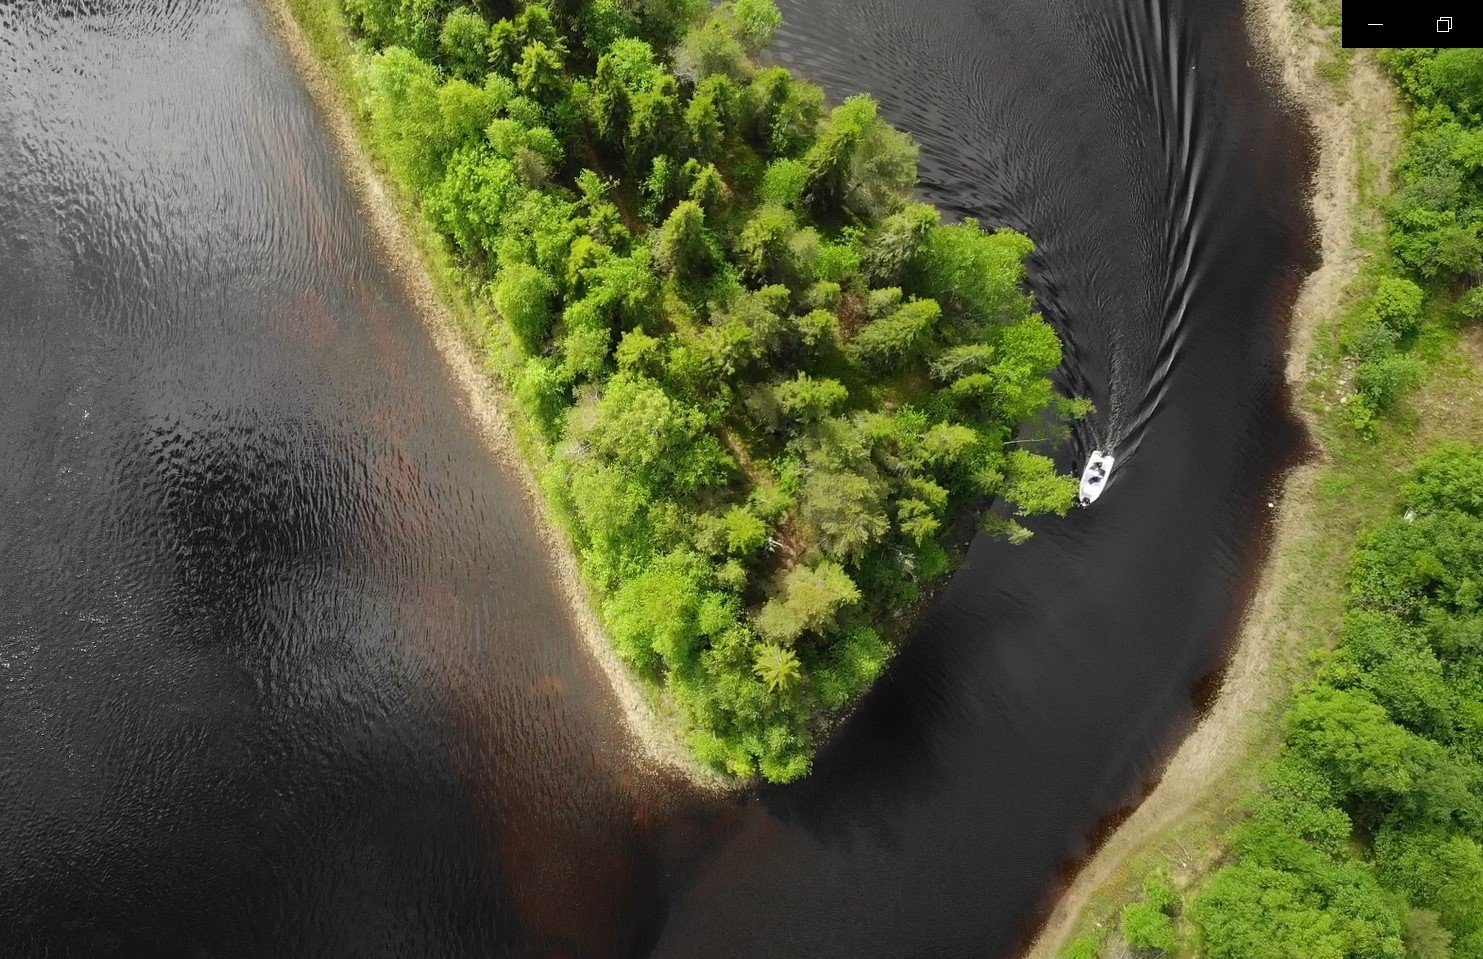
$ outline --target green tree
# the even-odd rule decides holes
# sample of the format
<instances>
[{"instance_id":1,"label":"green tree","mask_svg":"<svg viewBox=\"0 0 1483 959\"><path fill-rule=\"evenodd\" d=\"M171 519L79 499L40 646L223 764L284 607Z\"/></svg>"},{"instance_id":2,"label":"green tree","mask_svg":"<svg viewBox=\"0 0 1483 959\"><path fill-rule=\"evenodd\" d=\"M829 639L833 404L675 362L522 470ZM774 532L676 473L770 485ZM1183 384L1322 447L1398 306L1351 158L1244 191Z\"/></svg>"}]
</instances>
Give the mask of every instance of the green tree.
<instances>
[{"instance_id":1,"label":"green tree","mask_svg":"<svg viewBox=\"0 0 1483 959\"><path fill-rule=\"evenodd\" d=\"M1025 514L1046 514L1065 515L1075 500L1078 485L1075 478L1057 473L1053 462L1044 456L1021 450L1010 452L1006 460L1006 485L1003 492L1004 498Z\"/></svg>"},{"instance_id":2,"label":"green tree","mask_svg":"<svg viewBox=\"0 0 1483 959\"><path fill-rule=\"evenodd\" d=\"M782 415L793 422L806 423L817 422L835 413L849 398L849 391L844 385L835 380L827 378L814 378L801 371L793 380L783 381L774 388L777 404Z\"/></svg>"},{"instance_id":3,"label":"green tree","mask_svg":"<svg viewBox=\"0 0 1483 959\"><path fill-rule=\"evenodd\" d=\"M608 615L620 652L637 667L651 674L661 667L672 671L689 668L699 651L700 633L697 617L701 605L700 564L695 556L677 551L658 560L652 568L618 587L608 607Z\"/></svg>"},{"instance_id":4,"label":"green tree","mask_svg":"<svg viewBox=\"0 0 1483 959\"><path fill-rule=\"evenodd\" d=\"M599 455L619 468L628 478L624 481L653 489L687 493L723 482L733 463L709 428L704 415L698 410L668 396L659 384L636 375L613 376L596 408L595 420L584 438Z\"/></svg>"},{"instance_id":5,"label":"green tree","mask_svg":"<svg viewBox=\"0 0 1483 959\"><path fill-rule=\"evenodd\" d=\"M875 320L865 325L850 344L851 353L858 360L876 370L896 370L925 354L931 341L934 330L942 314L941 308L936 301L927 299L908 302L886 317Z\"/></svg>"},{"instance_id":6,"label":"green tree","mask_svg":"<svg viewBox=\"0 0 1483 959\"><path fill-rule=\"evenodd\" d=\"M555 104L565 95L567 83L564 71L564 52L558 44L554 46L538 40L527 44L513 70L518 90L537 102L549 106Z\"/></svg>"},{"instance_id":7,"label":"green tree","mask_svg":"<svg viewBox=\"0 0 1483 959\"><path fill-rule=\"evenodd\" d=\"M740 126L739 100L740 95L734 82L724 75L714 75L704 79L698 84L685 109L684 118L689 150L694 156L713 161L720 161L732 153L734 137Z\"/></svg>"},{"instance_id":8,"label":"green tree","mask_svg":"<svg viewBox=\"0 0 1483 959\"><path fill-rule=\"evenodd\" d=\"M743 558L751 557L762 549L768 542L768 526L750 510L744 506L737 505L730 508L726 513L723 520L726 538L726 549L729 554Z\"/></svg>"},{"instance_id":9,"label":"green tree","mask_svg":"<svg viewBox=\"0 0 1483 959\"><path fill-rule=\"evenodd\" d=\"M442 180L429 191L424 203L424 208L430 221L443 233L453 238L457 246L465 253L497 258L506 218L526 195L528 188L511 162L495 155L488 149L474 147L464 149L453 157Z\"/></svg>"},{"instance_id":10,"label":"green tree","mask_svg":"<svg viewBox=\"0 0 1483 959\"><path fill-rule=\"evenodd\" d=\"M1379 320L1399 338L1414 333L1420 325L1424 294L1420 287L1409 280L1395 277L1384 277L1379 282L1376 291L1371 298L1371 303Z\"/></svg>"},{"instance_id":11,"label":"green tree","mask_svg":"<svg viewBox=\"0 0 1483 959\"><path fill-rule=\"evenodd\" d=\"M849 420L837 417L818 423L798 444L804 452L803 480L798 502L798 516L812 530L824 552L835 559L853 561L860 559L889 532L890 525L886 507L888 486L875 464L857 426Z\"/></svg>"},{"instance_id":12,"label":"green tree","mask_svg":"<svg viewBox=\"0 0 1483 959\"><path fill-rule=\"evenodd\" d=\"M685 201L677 205L656 235L654 246L654 258L657 265L667 273L683 278L697 278L709 272L719 256L715 241L706 226L704 211L695 201Z\"/></svg>"},{"instance_id":13,"label":"green tree","mask_svg":"<svg viewBox=\"0 0 1483 959\"><path fill-rule=\"evenodd\" d=\"M1459 443L1448 443L1438 448L1419 463L1403 487L1402 499L1406 507L1421 513L1456 511L1483 518L1483 449Z\"/></svg>"},{"instance_id":14,"label":"green tree","mask_svg":"<svg viewBox=\"0 0 1483 959\"><path fill-rule=\"evenodd\" d=\"M759 71L748 86L747 101L752 121L752 137L768 157L797 158L813 141L824 110L824 96L821 88L795 77L784 68L774 67Z\"/></svg>"},{"instance_id":15,"label":"green tree","mask_svg":"<svg viewBox=\"0 0 1483 959\"><path fill-rule=\"evenodd\" d=\"M782 22L782 16L773 0L732 0L732 10L744 42L752 54L759 53L771 44L774 34Z\"/></svg>"},{"instance_id":16,"label":"green tree","mask_svg":"<svg viewBox=\"0 0 1483 959\"><path fill-rule=\"evenodd\" d=\"M509 323L518 340L527 353L538 352L550 332L552 316L551 303L555 288L549 277L538 268L529 264L515 263L502 270L494 289L493 299L497 310Z\"/></svg>"},{"instance_id":17,"label":"green tree","mask_svg":"<svg viewBox=\"0 0 1483 959\"><path fill-rule=\"evenodd\" d=\"M1240 863L1221 869L1193 903L1192 916L1200 934L1206 957L1217 959L1404 959L1402 923L1391 902L1361 869L1333 864L1330 876L1296 874L1269 867ZM1342 909L1329 907L1342 902Z\"/></svg>"},{"instance_id":18,"label":"green tree","mask_svg":"<svg viewBox=\"0 0 1483 959\"><path fill-rule=\"evenodd\" d=\"M677 75L696 84L713 75L723 75L739 80L747 79L754 70L743 27L737 22L731 2L723 2L714 7L708 16L690 28L674 51L674 68Z\"/></svg>"},{"instance_id":19,"label":"green tree","mask_svg":"<svg viewBox=\"0 0 1483 959\"><path fill-rule=\"evenodd\" d=\"M924 204L914 203L884 220L869 245L864 261L865 269L873 281L887 285L901 283L906 279L907 271L925 247L935 227L939 225L940 215L936 209Z\"/></svg>"},{"instance_id":20,"label":"green tree","mask_svg":"<svg viewBox=\"0 0 1483 959\"><path fill-rule=\"evenodd\" d=\"M1137 902L1129 905L1122 910L1120 918L1121 932L1128 943L1136 949L1170 953L1174 952L1178 944L1177 930L1173 918L1149 902Z\"/></svg>"},{"instance_id":21,"label":"green tree","mask_svg":"<svg viewBox=\"0 0 1483 959\"><path fill-rule=\"evenodd\" d=\"M974 220L931 230L924 249L919 251L920 281L923 293L941 302L951 311L977 323L1006 325L1020 321L1031 315L1031 302L1021 289L1025 276L1024 259L1034 247L1027 238L1010 230L986 234Z\"/></svg>"},{"instance_id":22,"label":"green tree","mask_svg":"<svg viewBox=\"0 0 1483 959\"><path fill-rule=\"evenodd\" d=\"M1385 829L1377 836L1374 847L1381 874L1389 885L1402 891L1413 905L1436 912L1444 926L1456 934L1463 935L1483 928L1483 848L1471 837L1454 833L1447 829L1433 826L1417 829Z\"/></svg>"},{"instance_id":23,"label":"green tree","mask_svg":"<svg viewBox=\"0 0 1483 959\"><path fill-rule=\"evenodd\" d=\"M816 214L828 220L849 216L866 219L889 215L906 204L917 179L917 151L915 143L880 119L876 102L868 96L851 97L832 112L822 132L804 159L809 181L804 194Z\"/></svg>"},{"instance_id":24,"label":"green tree","mask_svg":"<svg viewBox=\"0 0 1483 959\"><path fill-rule=\"evenodd\" d=\"M826 634L834 625L839 614L859 601L860 593L844 569L836 563L825 561L816 565L795 567L787 574L781 593L767 602L756 617L755 624L760 634L769 642L790 646L806 633Z\"/></svg>"},{"instance_id":25,"label":"green tree","mask_svg":"<svg viewBox=\"0 0 1483 959\"><path fill-rule=\"evenodd\" d=\"M443 60L458 77L472 82L482 78L488 69L490 25L477 12L467 7L458 7L451 12L444 21L439 40L439 47Z\"/></svg>"},{"instance_id":26,"label":"green tree","mask_svg":"<svg viewBox=\"0 0 1483 959\"><path fill-rule=\"evenodd\" d=\"M801 667L796 654L793 650L769 642L758 645L754 669L757 676L773 691L785 691L796 685L801 678Z\"/></svg>"},{"instance_id":27,"label":"green tree","mask_svg":"<svg viewBox=\"0 0 1483 959\"><path fill-rule=\"evenodd\" d=\"M584 45L590 54L599 57L621 40L641 37L642 23L637 13L620 0L591 0L582 6L578 16L579 34Z\"/></svg>"},{"instance_id":28,"label":"green tree","mask_svg":"<svg viewBox=\"0 0 1483 959\"><path fill-rule=\"evenodd\" d=\"M1173 915L1180 903L1178 895L1161 879L1151 878L1144 885L1144 900L1127 905L1121 912L1120 925L1124 939L1135 949L1165 953L1174 953L1178 947L1178 932Z\"/></svg>"},{"instance_id":29,"label":"green tree","mask_svg":"<svg viewBox=\"0 0 1483 959\"><path fill-rule=\"evenodd\" d=\"M1089 935L1078 938L1070 943L1061 955L1060 959L1099 959L1099 950L1097 940Z\"/></svg>"}]
</instances>

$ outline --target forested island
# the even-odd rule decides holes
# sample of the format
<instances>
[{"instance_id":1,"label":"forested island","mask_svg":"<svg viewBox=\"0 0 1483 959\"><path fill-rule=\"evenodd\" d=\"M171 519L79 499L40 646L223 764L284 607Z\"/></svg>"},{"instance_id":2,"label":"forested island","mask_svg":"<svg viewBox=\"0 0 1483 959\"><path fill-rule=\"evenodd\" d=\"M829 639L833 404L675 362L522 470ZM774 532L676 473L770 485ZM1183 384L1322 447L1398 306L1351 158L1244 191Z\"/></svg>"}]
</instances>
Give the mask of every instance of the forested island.
<instances>
[{"instance_id":1,"label":"forested island","mask_svg":"<svg viewBox=\"0 0 1483 959\"><path fill-rule=\"evenodd\" d=\"M1014 437L1025 424L1062 423L1088 409L1052 390L1062 346L1024 289L1028 238L971 221L946 225L937 209L914 201L918 148L863 95L829 108L819 87L758 60L782 20L772 0L570 0L456 3L451 0L295 0L297 8L343 15L356 39L355 82L377 155L444 243L460 287L485 310L484 344L518 406L526 445L552 510L569 534L616 651L672 708L696 757L731 776L787 781L804 774L819 736L879 675L932 586L949 572L976 527L1018 540L1029 533L1011 517L1068 511L1076 484ZM984 509L996 499L1009 505L1009 517Z\"/></svg>"}]
</instances>

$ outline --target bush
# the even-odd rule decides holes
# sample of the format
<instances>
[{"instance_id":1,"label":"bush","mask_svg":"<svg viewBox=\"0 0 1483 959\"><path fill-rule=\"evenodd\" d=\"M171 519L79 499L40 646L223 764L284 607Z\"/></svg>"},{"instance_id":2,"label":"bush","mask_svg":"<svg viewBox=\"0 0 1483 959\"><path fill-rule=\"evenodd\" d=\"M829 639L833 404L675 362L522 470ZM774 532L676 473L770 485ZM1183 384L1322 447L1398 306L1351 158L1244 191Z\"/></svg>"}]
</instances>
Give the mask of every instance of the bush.
<instances>
[{"instance_id":1,"label":"bush","mask_svg":"<svg viewBox=\"0 0 1483 959\"><path fill-rule=\"evenodd\" d=\"M1380 281L1371 301L1375 314L1381 323L1398 338L1409 336L1419 328L1424 295L1420 287L1409 280L1395 277L1385 277Z\"/></svg>"},{"instance_id":2,"label":"bush","mask_svg":"<svg viewBox=\"0 0 1483 959\"><path fill-rule=\"evenodd\" d=\"M1448 443L1437 449L1420 462L1403 488L1402 499L1408 508L1424 513L1455 511L1478 517L1483 516L1483 450L1460 443Z\"/></svg>"},{"instance_id":3,"label":"bush","mask_svg":"<svg viewBox=\"0 0 1483 959\"><path fill-rule=\"evenodd\" d=\"M527 354L537 352L550 333L554 284L538 267L516 262L503 270L494 288L493 299L496 308L507 321Z\"/></svg>"},{"instance_id":4,"label":"bush","mask_svg":"<svg viewBox=\"0 0 1483 959\"><path fill-rule=\"evenodd\" d=\"M1367 359L1357 367L1355 375L1356 386L1374 411L1382 414L1393 408L1405 393L1418 384L1424 376L1425 368L1421 361L1413 357L1404 355L1391 355L1375 359Z\"/></svg>"},{"instance_id":5,"label":"bush","mask_svg":"<svg viewBox=\"0 0 1483 959\"><path fill-rule=\"evenodd\" d=\"M1177 949L1178 937L1173 918L1149 902L1132 903L1122 910L1120 924L1122 933L1127 942L1136 949L1170 953Z\"/></svg>"},{"instance_id":6,"label":"bush","mask_svg":"<svg viewBox=\"0 0 1483 959\"><path fill-rule=\"evenodd\" d=\"M476 11L466 7L459 7L450 13L444 22L439 39L439 46L443 59L457 76L470 80L480 79L487 69L489 52L488 43L490 26Z\"/></svg>"},{"instance_id":7,"label":"bush","mask_svg":"<svg viewBox=\"0 0 1483 959\"><path fill-rule=\"evenodd\" d=\"M516 387L516 397L548 440L554 440L559 437L564 420L563 415L568 405L565 384L558 368L549 360L538 357L528 359L519 376Z\"/></svg>"},{"instance_id":8,"label":"bush","mask_svg":"<svg viewBox=\"0 0 1483 959\"><path fill-rule=\"evenodd\" d=\"M1097 940L1090 936L1084 936L1072 941L1061 955L1061 959L1098 959L1099 953Z\"/></svg>"}]
</instances>

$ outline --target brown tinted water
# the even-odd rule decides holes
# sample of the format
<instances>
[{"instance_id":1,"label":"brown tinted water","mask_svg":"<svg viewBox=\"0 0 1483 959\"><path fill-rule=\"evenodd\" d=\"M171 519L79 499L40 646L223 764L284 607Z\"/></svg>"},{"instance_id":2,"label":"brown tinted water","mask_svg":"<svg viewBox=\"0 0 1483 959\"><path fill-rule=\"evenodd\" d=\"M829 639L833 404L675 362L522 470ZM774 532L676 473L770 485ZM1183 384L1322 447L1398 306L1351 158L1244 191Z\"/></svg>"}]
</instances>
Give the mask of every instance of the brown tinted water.
<instances>
[{"instance_id":1,"label":"brown tinted water","mask_svg":"<svg viewBox=\"0 0 1483 959\"><path fill-rule=\"evenodd\" d=\"M611 696L577 640L517 479L484 447L459 390L367 233L318 116L250 0L0 0L0 791L0 954L23 956L993 956L1009 954L1061 873L1109 813L1136 797L1195 713L1192 695L1223 658L1259 548L1268 491L1293 444L1280 393L1283 313L1306 258L1301 189L1308 166L1296 124L1257 73L1236 2L794 1L776 54L840 96L866 89L923 142L927 194L947 208L1024 229L1039 242L1031 285L1071 343L1064 381L1098 401L1099 413L1063 454L1068 466L1098 444L1121 459L1097 508L1043 523L1025 548L980 542L889 673L800 784L709 802L637 766Z\"/></svg>"}]
</instances>

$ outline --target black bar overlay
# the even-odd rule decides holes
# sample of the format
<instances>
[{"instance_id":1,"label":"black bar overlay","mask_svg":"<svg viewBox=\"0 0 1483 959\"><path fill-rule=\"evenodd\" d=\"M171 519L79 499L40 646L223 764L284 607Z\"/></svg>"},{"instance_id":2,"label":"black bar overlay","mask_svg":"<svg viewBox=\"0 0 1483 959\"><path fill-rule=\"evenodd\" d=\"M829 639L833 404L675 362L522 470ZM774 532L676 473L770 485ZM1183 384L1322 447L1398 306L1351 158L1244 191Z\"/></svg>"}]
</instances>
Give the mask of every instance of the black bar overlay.
<instances>
[{"instance_id":1,"label":"black bar overlay","mask_svg":"<svg viewBox=\"0 0 1483 959\"><path fill-rule=\"evenodd\" d=\"M1476 0L1457 2L1430 0L1415 3L1408 0L1342 0L1342 45L1346 48L1451 47L1483 47L1483 5Z\"/></svg>"}]
</instances>

